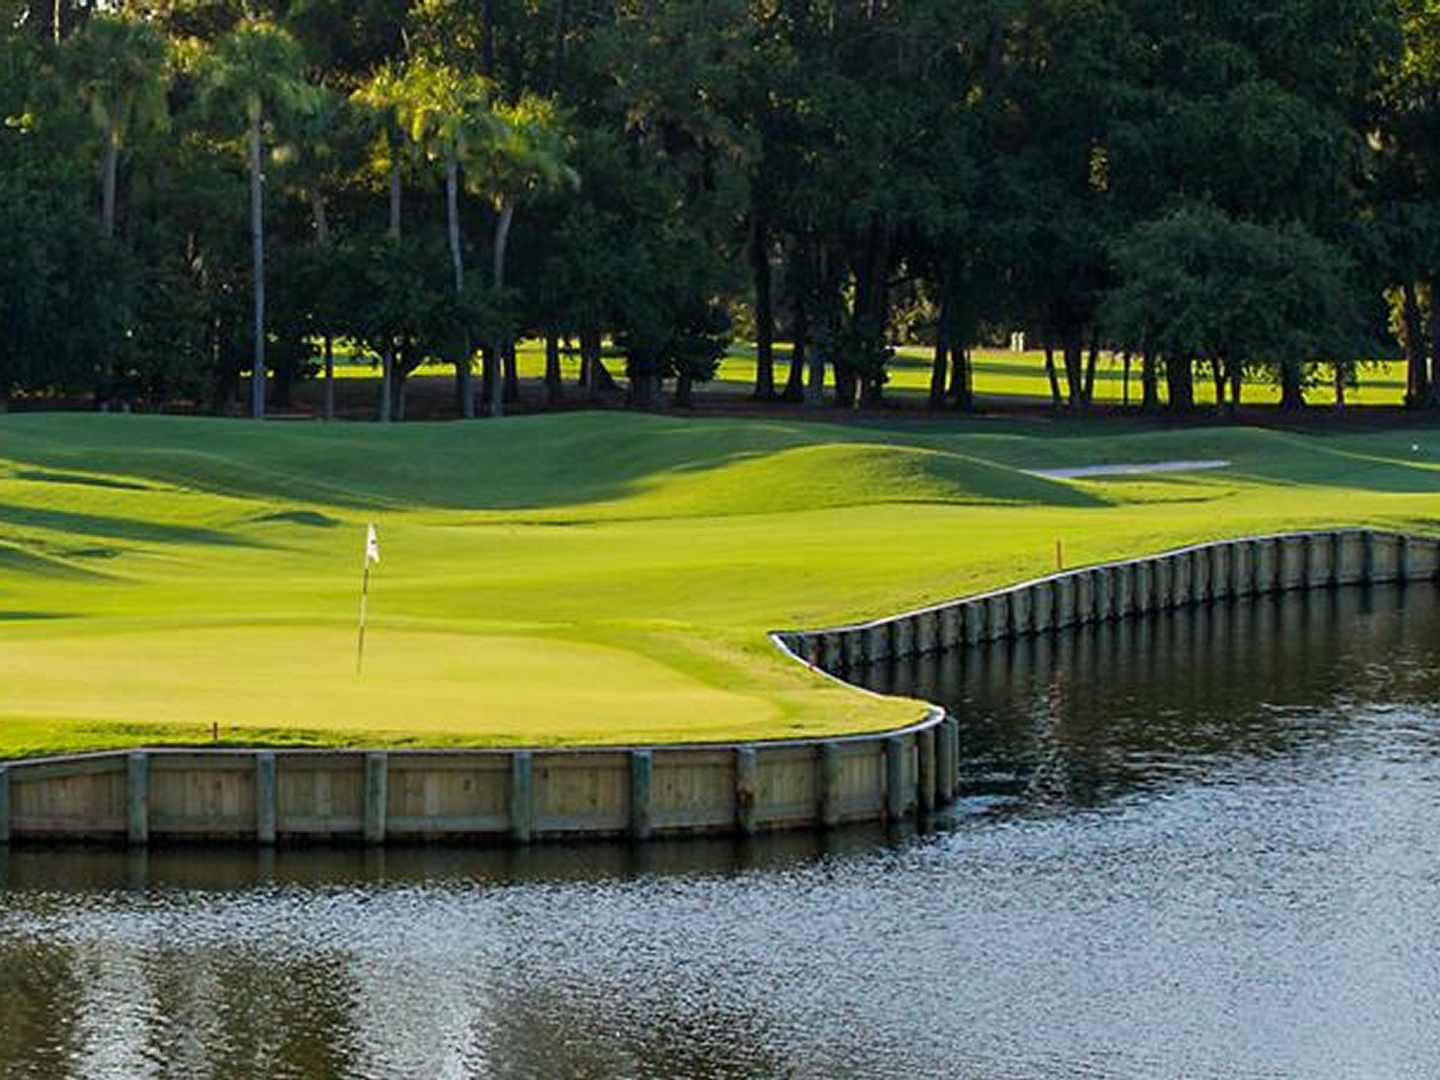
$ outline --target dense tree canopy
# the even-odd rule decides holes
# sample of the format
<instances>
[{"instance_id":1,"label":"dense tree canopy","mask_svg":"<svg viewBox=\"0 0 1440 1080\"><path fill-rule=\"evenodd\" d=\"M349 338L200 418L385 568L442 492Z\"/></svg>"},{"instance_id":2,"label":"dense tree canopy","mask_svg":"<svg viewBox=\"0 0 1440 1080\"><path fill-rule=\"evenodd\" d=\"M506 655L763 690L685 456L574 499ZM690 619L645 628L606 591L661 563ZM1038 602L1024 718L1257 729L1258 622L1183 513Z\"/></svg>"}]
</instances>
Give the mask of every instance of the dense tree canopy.
<instances>
[{"instance_id":1,"label":"dense tree canopy","mask_svg":"<svg viewBox=\"0 0 1440 1080\"><path fill-rule=\"evenodd\" d=\"M559 357L575 343L585 396L618 395L648 407L668 384L683 405L736 336L755 342L757 397L853 406L881 401L896 344L933 344L932 406L971 405L970 346L1023 329L1048 352L1055 405L1085 409L1104 349L1141 359L1148 405L1190 406L1198 373L1210 372L1220 401L1238 405L1246 379L1269 379L1298 408L1308 387L1398 343L1409 361L1407 402L1422 409L1440 401L1440 8L1419 0L706 0L363 0L0 1L0 395L0 402L64 393L108 405L236 409L248 373L254 414L286 405L295 380L331 370L339 342L383 368L381 418L403 417L406 377L426 361L454 365L459 415L517 400L516 341L547 341L546 401L564 397Z\"/></svg>"}]
</instances>

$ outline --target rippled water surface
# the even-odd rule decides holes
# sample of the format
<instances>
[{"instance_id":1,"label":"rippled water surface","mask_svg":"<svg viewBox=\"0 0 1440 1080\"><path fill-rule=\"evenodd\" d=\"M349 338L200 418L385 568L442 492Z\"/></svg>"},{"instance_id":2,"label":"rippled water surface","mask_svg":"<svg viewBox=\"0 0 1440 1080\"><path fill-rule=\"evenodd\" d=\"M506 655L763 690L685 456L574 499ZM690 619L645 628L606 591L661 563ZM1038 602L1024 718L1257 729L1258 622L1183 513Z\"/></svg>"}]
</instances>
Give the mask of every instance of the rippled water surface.
<instances>
[{"instance_id":1,"label":"rippled water surface","mask_svg":"<svg viewBox=\"0 0 1440 1080\"><path fill-rule=\"evenodd\" d=\"M1440 608L1428 585L1216 607L865 674L868 683L948 701L962 717L966 798L927 832L895 836L864 831L748 842L493 851L185 851L0 852L0 1077L370 1077L1431 1077L1440 1072Z\"/></svg>"}]
</instances>

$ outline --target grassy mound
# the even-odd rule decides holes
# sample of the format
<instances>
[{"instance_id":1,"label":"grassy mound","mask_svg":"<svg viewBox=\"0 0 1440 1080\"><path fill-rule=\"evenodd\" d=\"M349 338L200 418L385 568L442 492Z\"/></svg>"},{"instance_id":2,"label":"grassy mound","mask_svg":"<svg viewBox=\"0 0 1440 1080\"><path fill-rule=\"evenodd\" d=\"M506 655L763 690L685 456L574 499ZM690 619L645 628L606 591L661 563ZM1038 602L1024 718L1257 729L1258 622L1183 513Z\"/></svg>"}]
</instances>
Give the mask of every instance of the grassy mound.
<instances>
[{"instance_id":1,"label":"grassy mound","mask_svg":"<svg viewBox=\"0 0 1440 1080\"><path fill-rule=\"evenodd\" d=\"M0 756L149 742L207 741L213 724L228 743L481 745L754 738L880 729L914 719L918 706L848 692L784 660L767 644L765 630L851 621L1050 571L1060 539L1070 565L1207 538L1297 527L1368 523L1428 529L1440 507L1440 437L1409 432L1314 437L1255 430L1157 431L1030 422L960 422L895 428L590 414L450 425L296 425L116 416L11 416L0 419L0 686ZM1216 473L1064 482L1029 476L1027 469L1201 458L1233 463ZM364 674L355 674L355 620L364 524L378 522L384 560L372 578L371 627Z\"/></svg>"}]
</instances>

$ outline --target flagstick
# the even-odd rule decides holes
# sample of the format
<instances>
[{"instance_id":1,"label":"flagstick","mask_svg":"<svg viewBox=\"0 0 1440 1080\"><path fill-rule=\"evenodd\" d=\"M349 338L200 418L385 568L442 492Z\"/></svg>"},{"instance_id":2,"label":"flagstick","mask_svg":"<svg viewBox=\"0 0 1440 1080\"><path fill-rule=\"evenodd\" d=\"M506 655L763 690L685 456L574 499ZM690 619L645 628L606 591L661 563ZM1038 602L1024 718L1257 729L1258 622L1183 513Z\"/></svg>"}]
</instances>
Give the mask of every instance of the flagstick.
<instances>
[{"instance_id":1,"label":"flagstick","mask_svg":"<svg viewBox=\"0 0 1440 1080\"><path fill-rule=\"evenodd\" d=\"M365 639L366 621L366 614L368 602L368 584L370 573L370 561L367 555L365 562L362 580L362 592L360 604L359 624L357 648L356 675L360 674L362 669Z\"/></svg>"}]
</instances>

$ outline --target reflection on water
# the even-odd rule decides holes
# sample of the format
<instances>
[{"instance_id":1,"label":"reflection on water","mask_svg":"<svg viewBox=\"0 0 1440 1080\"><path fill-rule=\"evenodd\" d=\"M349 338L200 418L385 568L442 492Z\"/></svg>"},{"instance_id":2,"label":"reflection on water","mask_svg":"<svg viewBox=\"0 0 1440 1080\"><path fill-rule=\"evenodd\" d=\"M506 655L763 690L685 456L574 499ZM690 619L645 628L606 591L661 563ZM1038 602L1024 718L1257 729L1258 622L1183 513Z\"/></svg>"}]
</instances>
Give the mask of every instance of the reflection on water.
<instances>
[{"instance_id":1,"label":"reflection on water","mask_svg":"<svg viewBox=\"0 0 1440 1080\"><path fill-rule=\"evenodd\" d=\"M926 833L894 836L868 831L730 842L517 850L0 852L0 1077L374 1077L1392 1077L1433 1075L1440 1051L1440 709L1440 608L1431 589L1411 587L1222 606L867 673L868 681L952 702L963 717L967 800Z\"/></svg>"}]
</instances>

